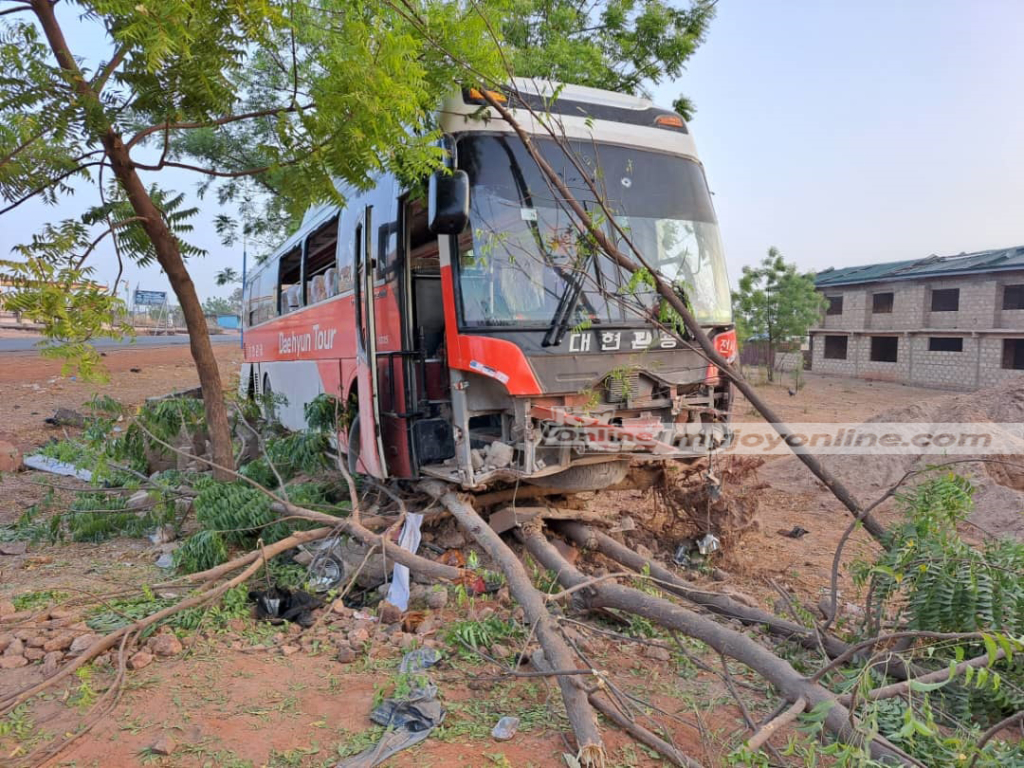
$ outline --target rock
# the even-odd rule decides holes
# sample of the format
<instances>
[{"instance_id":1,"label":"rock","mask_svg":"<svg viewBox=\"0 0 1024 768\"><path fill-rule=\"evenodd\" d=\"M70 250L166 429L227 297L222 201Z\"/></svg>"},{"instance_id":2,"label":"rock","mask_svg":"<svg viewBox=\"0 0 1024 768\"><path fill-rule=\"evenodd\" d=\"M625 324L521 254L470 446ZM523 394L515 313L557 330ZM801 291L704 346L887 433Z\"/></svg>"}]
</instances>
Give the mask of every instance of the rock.
<instances>
[{"instance_id":1,"label":"rock","mask_svg":"<svg viewBox=\"0 0 1024 768\"><path fill-rule=\"evenodd\" d=\"M139 670L151 664L155 657L150 653L146 651L138 651L130 658L127 664L128 668L134 671Z\"/></svg>"},{"instance_id":2,"label":"rock","mask_svg":"<svg viewBox=\"0 0 1024 768\"><path fill-rule=\"evenodd\" d=\"M43 658L43 665L42 670L44 677L48 678L57 672L59 668L61 660L63 659L63 653L59 651L52 651L45 654Z\"/></svg>"},{"instance_id":3,"label":"rock","mask_svg":"<svg viewBox=\"0 0 1024 768\"><path fill-rule=\"evenodd\" d=\"M343 604L343 600L339 598L340 599L335 600L331 607L332 612L343 617L350 617L354 611Z\"/></svg>"},{"instance_id":4,"label":"rock","mask_svg":"<svg viewBox=\"0 0 1024 768\"><path fill-rule=\"evenodd\" d=\"M23 654L25 646L23 640L16 636L4 651L4 656L20 656Z\"/></svg>"},{"instance_id":5,"label":"rock","mask_svg":"<svg viewBox=\"0 0 1024 768\"><path fill-rule=\"evenodd\" d=\"M26 641L26 646L33 648L42 648L47 641L46 637L42 635L34 635Z\"/></svg>"},{"instance_id":6,"label":"rock","mask_svg":"<svg viewBox=\"0 0 1024 768\"><path fill-rule=\"evenodd\" d=\"M22 467L22 454L12 443L5 441L0 441L0 472L16 472Z\"/></svg>"},{"instance_id":7,"label":"rock","mask_svg":"<svg viewBox=\"0 0 1024 768\"><path fill-rule=\"evenodd\" d=\"M15 656L11 655L11 656L5 654L3 657L0 657L0 669L12 669L22 667L28 665L29 661L23 656L19 655Z\"/></svg>"},{"instance_id":8,"label":"rock","mask_svg":"<svg viewBox=\"0 0 1024 768\"><path fill-rule=\"evenodd\" d=\"M429 588L423 584L410 584L409 601L410 606L414 604L419 605L425 604L426 598Z\"/></svg>"},{"instance_id":9,"label":"rock","mask_svg":"<svg viewBox=\"0 0 1024 768\"><path fill-rule=\"evenodd\" d=\"M4 616L13 614L17 612L13 602L10 601L0 600L0 616Z\"/></svg>"},{"instance_id":10,"label":"rock","mask_svg":"<svg viewBox=\"0 0 1024 768\"><path fill-rule=\"evenodd\" d=\"M512 446L499 441L493 441L488 448L486 457L487 463L497 468L503 468L508 466L512 463L514 456L514 450Z\"/></svg>"},{"instance_id":11,"label":"rock","mask_svg":"<svg viewBox=\"0 0 1024 768\"><path fill-rule=\"evenodd\" d=\"M635 549L636 553L645 559L650 560L654 559L654 554L649 548L642 544L638 544Z\"/></svg>"},{"instance_id":12,"label":"rock","mask_svg":"<svg viewBox=\"0 0 1024 768\"><path fill-rule=\"evenodd\" d=\"M12 542L0 542L0 555L11 556L24 555L27 551L28 543L25 541L16 541Z\"/></svg>"},{"instance_id":13,"label":"rock","mask_svg":"<svg viewBox=\"0 0 1024 768\"><path fill-rule=\"evenodd\" d=\"M499 588L495 594L495 599L499 605L508 606L512 603L510 591L507 585L504 585Z\"/></svg>"},{"instance_id":14,"label":"rock","mask_svg":"<svg viewBox=\"0 0 1024 768\"><path fill-rule=\"evenodd\" d=\"M350 645L344 645L339 648L335 659L340 663L347 664L354 662L357 657L356 651Z\"/></svg>"},{"instance_id":15,"label":"rock","mask_svg":"<svg viewBox=\"0 0 1024 768\"><path fill-rule=\"evenodd\" d=\"M45 656L45 652L39 647L27 647L24 652L24 657L30 661L37 661L42 660Z\"/></svg>"},{"instance_id":16,"label":"rock","mask_svg":"<svg viewBox=\"0 0 1024 768\"><path fill-rule=\"evenodd\" d=\"M401 609L387 601L382 601L378 610L379 618L381 625L389 625L397 623L401 621L403 612Z\"/></svg>"},{"instance_id":17,"label":"rock","mask_svg":"<svg viewBox=\"0 0 1024 768\"><path fill-rule=\"evenodd\" d=\"M48 613L49 618L53 620L61 620L70 618L73 616L73 612L69 609L56 607L58 608L52 608Z\"/></svg>"},{"instance_id":18,"label":"rock","mask_svg":"<svg viewBox=\"0 0 1024 768\"><path fill-rule=\"evenodd\" d=\"M658 646L651 645L645 647L645 655L649 658L659 661L667 662L671 660L672 656L670 651L666 648Z\"/></svg>"},{"instance_id":19,"label":"rock","mask_svg":"<svg viewBox=\"0 0 1024 768\"><path fill-rule=\"evenodd\" d=\"M490 655L497 660L503 660L509 657L511 653L509 649L505 646L497 643L491 646L491 651Z\"/></svg>"},{"instance_id":20,"label":"rock","mask_svg":"<svg viewBox=\"0 0 1024 768\"><path fill-rule=\"evenodd\" d=\"M477 471L483 468L484 464L484 459L479 449L473 448L470 453L472 468Z\"/></svg>"},{"instance_id":21,"label":"rock","mask_svg":"<svg viewBox=\"0 0 1024 768\"><path fill-rule=\"evenodd\" d=\"M462 549L467 543L465 536L459 528L452 526L439 533L436 539L436 543L441 547L445 549Z\"/></svg>"},{"instance_id":22,"label":"rock","mask_svg":"<svg viewBox=\"0 0 1024 768\"><path fill-rule=\"evenodd\" d=\"M5 634L0 634L0 653L6 650L14 640L14 635L7 633L3 633Z\"/></svg>"},{"instance_id":23,"label":"rock","mask_svg":"<svg viewBox=\"0 0 1024 768\"><path fill-rule=\"evenodd\" d=\"M43 650L47 652L60 651L68 650L74 641L74 635L69 632L62 632L44 643Z\"/></svg>"},{"instance_id":24,"label":"rock","mask_svg":"<svg viewBox=\"0 0 1024 768\"><path fill-rule=\"evenodd\" d=\"M160 657L168 657L175 656L183 651L183 646L175 635L168 633L157 635L149 640L148 646L151 652Z\"/></svg>"},{"instance_id":25,"label":"rock","mask_svg":"<svg viewBox=\"0 0 1024 768\"><path fill-rule=\"evenodd\" d=\"M301 646L291 645L283 645L280 649L282 655L287 656L293 655L301 650Z\"/></svg>"},{"instance_id":26,"label":"rock","mask_svg":"<svg viewBox=\"0 0 1024 768\"><path fill-rule=\"evenodd\" d=\"M176 743L172 737L168 734L164 733L149 747L149 752L156 755L167 756L171 755L174 751L176 747Z\"/></svg>"},{"instance_id":27,"label":"rock","mask_svg":"<svg viewBox=\"0 0 1024 768\"><path fill-rule=\"evenodd\" d=\"M96 642L100 640L101 636L97 634L91 633L76 637L68 648L68 655L77 655L83 652Z\"/></svg>"},{"instance_id":28,"label":"rock","mask_svg":"<svg viewBox=\"0 0 1024 768\"><path fill-rule=\"evenodd\" d=\"M348 640L351 645L358 647L369 641L370 637L369 631L364 627L358 627L350 632L348 636Z\"/></svg>"},{"instance_id":29,"label":"rock","mask_svg":"<svg viewBox=\"0 0 1024 768\"><path fill-rule=\"evenodd\" d=\"M21 629L14 632L14 637L21 640L25 643L35 635L35 631L31 629Z\"/></svg>"},{"instance_id":30,"label":"rock","mask_svg":"<svg viewBox=\"0 0 1024 768\"><path fill-rule=\"evenodd\" d=\"M129 497L126 503L126 509L136 511L146 509L152 505L152 500L148 491L140 490Z\"/></svg>"},{"instance_id":31,"label":"rock","mask_svg":"<svg viewBox=\"0 0 1024 768\"><path fill-rule=\"evenodd\" d=\"M448 604L448 592L444 587L433 588L427 595L426 602L429 609L436 610L441 610Z\"/></svg>"}]
</instances>

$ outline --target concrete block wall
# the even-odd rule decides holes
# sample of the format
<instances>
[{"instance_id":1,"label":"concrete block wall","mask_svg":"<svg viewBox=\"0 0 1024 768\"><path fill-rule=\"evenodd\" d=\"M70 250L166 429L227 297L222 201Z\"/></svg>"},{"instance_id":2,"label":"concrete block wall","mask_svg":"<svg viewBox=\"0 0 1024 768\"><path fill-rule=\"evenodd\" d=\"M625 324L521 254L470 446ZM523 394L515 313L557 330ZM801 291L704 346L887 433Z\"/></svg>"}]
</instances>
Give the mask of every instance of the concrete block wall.
<instances>
[{"instance_id":1,"label":"concrete block wall","mask_svg":"<svg viewBox=\"0 0 1024 768\"><path fill-rule=\"evenodd\" d=\"M904 382L917 385L965 390L988 386L1011 378L1024 376L1024 371L1002 368L1004 335L991 332L995 330L1018 330L1024 339L1024 310L1002 310L1005 285L1024 285L1024 272L1007 272L923 280L901 280L823 289L825 295L843 295L844 301L843 314L825 315L813 334L812 370L823 373ZM871 336L890 334L899 336L897 363L870 361ZM946 288L959 288L958 310L951 312L931 312L931 291ZM824 358L825 336L829 331L849 332L846 360ZM964 340L962 352L933 352L928 349L930 336L943 334L929 331L951 331ZM893 292L893 312L873 313L873 295L884 292Z\"/></svg>"},{"instance_id":2,"label":"concrete block wall","mask_svg":"<svg viewBox=\"0 0 1024 768\"><path fill-rule=\"evenodd\" d=\"M996 327L996 303L998 283L995 279L963 278L954 279L933 280L927 283L926 311L923 326L928 328L971 329L990 329ZM957 311L931 311L931 292L937 290L959 288L959 307Z\"/></svg>"},{"instance_id":3,"label":"concrete block wall","mask_svg":"<svg viewBox=\"0 0 1024 768\"><path fill-rule=\"evenodd\" d=\"M827 329L844 330L858 330L865 327L867 292L862 289L844 289L828 290L824 292L826 296L842 295L844 301L842 314L838 315L823 314L822 327Z\"/></svg>"},{"instance_id":4,"label":"concrete block wall","mask_svg":"<svg viewBox=\"0 0 1024 768\"><path fill-rule=\"evenodd\" d=\"M858 343L856 347L856 365L859 377L896 382L909 380L910 364L908 337L902 334L896 337L898 341L897 362L883 362L871 360L871 336L867 335L858 337Z\"/></svg>"},{"instance_id":5,"label":"concrete block wall","mask_svg":"<svg viewBox=\"0 0 1024 768\"><path fill-rule=\"evenodd\" d=\"M979 375L979 383L981 387L990 386L1012 378L1019 378L1024 376L1024 370L1006 369L1002 367L1004 339L1013 337L991 335L981 338L980 360L978 365ZM1018 338L1024 338L1023 332Z\"/></svg>"},{"instance_id":6,"label":"concrete block wall","mask_svg":"<svg viewBox=\"0 0 1024 768\"><path fill-rule=\"evenodd\" d=\"M921 334L909 336L910 370L909 383L922 386L967 390L975 387L979 349L981 337L962 336L962 351L929 351L930 335Z\"/></svg>"},{"instance_id":7,"label":"concrete block wall","mask_svg":"<svg viewBox=\"0 0 1024 768\"><path fill-rule=\"evenodd\" d=\"M910 330L922 327L925 296L926 291L923 285L917 284L901 285L897 284L881 284L870 287L868 299L868 311L866 328L873 330ZM893 292L893 305L891 313L877 313L873 311L874 294Z\"/></svg>"},{"instance_id":8,"label":"concrete block wall","mask_svg":"<svg viewBox=\"0 0 1024 768\"><path fill-rule=\"evenodd\" d=\"M856 347L861 337L850 334L847 338L847 356L846 360L825 358L824 355L826 334L814 334L811 367L814 372L818 372L837 375L853 376L857 375L856 366Z\"/></svg>"}]
</instances>

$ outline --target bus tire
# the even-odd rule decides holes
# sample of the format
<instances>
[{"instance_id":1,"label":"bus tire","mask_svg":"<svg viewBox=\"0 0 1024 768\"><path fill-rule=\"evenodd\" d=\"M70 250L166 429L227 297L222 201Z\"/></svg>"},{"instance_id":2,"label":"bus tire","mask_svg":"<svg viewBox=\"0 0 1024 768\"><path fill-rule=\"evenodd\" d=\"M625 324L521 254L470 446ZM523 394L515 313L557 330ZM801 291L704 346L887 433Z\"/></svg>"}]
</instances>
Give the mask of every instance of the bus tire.
<instances>
[{"instance_id":1,"label":"bus tire","mask_svg":"<svg viewBox=\"0 0 1024 768\"><path fill-rule=\"evenodd\" d=\"M629 461L614 460L602 463L573 466L557 474L534 478L524 478L528 483L569 493L574 493L600 490L620 482L625 479L629 468Z\"/></svg>"},{"instance_id":2,"label":"bus tire","mask_svg":"<svg viewBox=\"0 0 1024 768\"><path fill-rule=\"evenodd\" d=\"M360 450L360 416L356 415L350 425L348 432L348 448L346 457L348 472L354 477L358 472L357 468L358 466Z\"/></svg>"}]
</instances>

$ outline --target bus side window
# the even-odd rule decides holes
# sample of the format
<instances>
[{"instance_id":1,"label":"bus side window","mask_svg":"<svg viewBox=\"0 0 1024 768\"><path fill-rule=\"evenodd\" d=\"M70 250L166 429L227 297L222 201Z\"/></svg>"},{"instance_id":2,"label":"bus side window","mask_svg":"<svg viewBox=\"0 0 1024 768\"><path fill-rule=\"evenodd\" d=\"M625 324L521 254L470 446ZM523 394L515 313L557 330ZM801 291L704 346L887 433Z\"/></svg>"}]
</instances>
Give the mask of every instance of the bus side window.
<instances>
[{"instance_id":1,"label":"bus side window","mask_svg":"<svg viewBox=\"0 0 1024 768\"><path fill-rule=\"evenodd\" d=\"M330 298L338 293L337 271L335 267L338 235L338 219L336 217L309 236L306 242L306 261L304 273L308 303L312 304Z\"/></svg>"},{"instance_id":2,"label":"bus side window","mask_svg":"<svg viewBox=\"0 0 1024 768\"><path fill-rule=\"evenodd\" d=\"M297 310L303 305L302 296L302 248L296 248L281 257L278 267L279 279L277 285L272 286L270 293L271 298L270 315L283 314ZM267 270L266 275L272 278L272 270ZM299 290L290 290L296 286Z\"/></svg>"},{"instance_id":3,"label":"bus side window","mask_svg":"<svg viewBox=\"0 0 1024 768\"><path fill-rule=\"evenodd\" d=\"M341 222L337 248L337 293L341 294L354 290L354 278L353 271L356 240L350 235L354 226L355 211L344 211L341 216Z\"/></svg>"}]
</instances>

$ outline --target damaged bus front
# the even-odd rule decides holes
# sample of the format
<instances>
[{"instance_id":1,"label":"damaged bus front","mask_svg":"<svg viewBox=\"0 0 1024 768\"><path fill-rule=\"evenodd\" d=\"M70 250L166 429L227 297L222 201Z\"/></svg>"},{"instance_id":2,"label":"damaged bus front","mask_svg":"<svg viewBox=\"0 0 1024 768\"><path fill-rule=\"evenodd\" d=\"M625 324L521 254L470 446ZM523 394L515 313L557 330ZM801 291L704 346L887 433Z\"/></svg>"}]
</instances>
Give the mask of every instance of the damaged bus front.
<instances>
[{"instance_id":1,"label":"damaged bus front","mask_svg":"<svg viewBox=\"0 0 1024 768\"><path fill-rule=\"evenodd\" d=\"M431 211L440 234L440 260L445 302L454 456L423 471L474 487L516 479L571 490L591 490L620 481L631 459L665 460L707 455L727 442L731 391L696 346L689 344L678 320L653 289L648 269L673 284L727 359L736 354L729 290L718 227L704 174L683 119L640 99L567 86L555 97L524 81L517 94L501 94L532 133L534 145L594 221L623 252L647 265L631 275L598 250L523 144L500 118L480 119L479 97L469 91L445 110L445 126L459 179L432 184ZM444 220L445 211L457 210L463 189L468 193L468 223ZM555 127L554 139L541 120Z\"/></svg>"}]
</instances>

